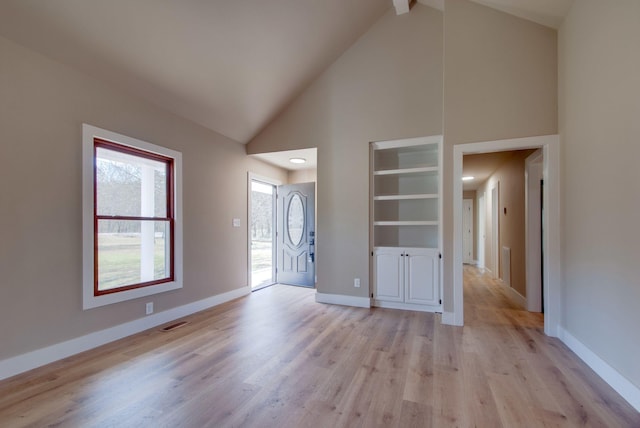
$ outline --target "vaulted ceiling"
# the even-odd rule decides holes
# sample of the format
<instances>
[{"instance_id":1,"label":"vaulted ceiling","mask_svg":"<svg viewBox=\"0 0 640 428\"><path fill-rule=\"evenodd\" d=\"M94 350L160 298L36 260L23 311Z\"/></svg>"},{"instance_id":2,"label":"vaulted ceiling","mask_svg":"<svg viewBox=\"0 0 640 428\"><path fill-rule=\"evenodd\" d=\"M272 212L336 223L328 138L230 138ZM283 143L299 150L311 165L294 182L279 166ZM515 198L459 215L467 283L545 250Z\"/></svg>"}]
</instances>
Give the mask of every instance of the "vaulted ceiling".
<instances>
[{"instance_id":1,"label":"vaulted ceiling","mask_svg":"<svg viewBox=\"0 0 640 428\"><path fill-rule=\"evenodd\" d=\"M0 35L107 82L240 142L246 143L254 136L392 6L392 0L209 0L107 0L2 0L0 4ZM555 17L563 11L557 4L570 5L571 0L476 0L494 7L511 8L511 13L525 11L532 5L544 5ZM441 8L445 0L418 0L425 4Z\"/></svg>"}]
</instances>

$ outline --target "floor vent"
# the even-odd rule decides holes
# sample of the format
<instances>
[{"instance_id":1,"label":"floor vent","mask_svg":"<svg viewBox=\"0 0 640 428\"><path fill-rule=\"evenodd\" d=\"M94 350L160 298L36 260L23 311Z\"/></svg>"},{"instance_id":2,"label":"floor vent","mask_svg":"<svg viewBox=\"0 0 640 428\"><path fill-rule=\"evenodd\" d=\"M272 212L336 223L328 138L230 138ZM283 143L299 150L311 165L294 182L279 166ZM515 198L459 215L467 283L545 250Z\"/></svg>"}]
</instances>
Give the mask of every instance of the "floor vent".
<instances>
[{"instance_id":1,"label":"floor vent","mask_svg":"<svg viewBox=\"0 0 640 428\"><path fill-rule=\"evenodd\" d=\"M165 327L161 329L161 331L166 332L172 331L181 327L189 323L185 321L181 321L181 322L176 323Z\"/></svg>"}]
</instances>

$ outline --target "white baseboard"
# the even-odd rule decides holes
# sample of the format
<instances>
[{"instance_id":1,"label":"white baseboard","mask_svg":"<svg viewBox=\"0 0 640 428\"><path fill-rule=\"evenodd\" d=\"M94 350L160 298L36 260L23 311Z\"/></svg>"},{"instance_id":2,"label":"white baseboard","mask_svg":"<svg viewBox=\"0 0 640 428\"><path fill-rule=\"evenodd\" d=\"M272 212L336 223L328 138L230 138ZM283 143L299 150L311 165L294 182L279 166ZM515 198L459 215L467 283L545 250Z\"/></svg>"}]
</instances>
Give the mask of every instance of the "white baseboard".
<instances>
[{"instance_id":1,"label":"white baseboard","mask_svg":"<svg viewBox=\"0 0 640 428\"><path fill-rule=\"evenodd\" d=\"M442 311L441 323L445 325L459 326L463 326L463 320L458 318L461 318L458 313L454 312L452 312Z\"/></svg>"},{"instance_id":2,"label":"white baseboard","mask_svg":"<svg viewBox=\"0 0 640 428\"><path fill-rule=\"evenodd\" d=\"M242 288L234 290L148 316L96 332L0 361L0 380L4 379L53 362L100 346L163 324L249 294L250 287L242 287Z\"/></svg>"},{"instance_id":3,"label":"white baseboard","mask_svg":"<svg viewBox=\"0 0 640 428\"><path fill-rule=\"evenodd\" d=\"M351 296L334 294L328 294L316 292L316 296L315 298L316 302L321 303L333 304L367 308L371 308L371 299L364 297Z\"/></svg>"},{"instance_id":4,"label":"white baseboard","mask_svg":"<svg viewBox=\"0 0 640 428\"><path fill-rule=\"evenodd\" d=\"M511 287L508 287L512 299L521 306L522 309L526 309L527 305L527 299L521 294L518 291Z\"/></svg>"},{"instance_id":5,"label":"white baseboard","mask_svg":"<svg viewBox=\"0 0 640 428\"><path fill-rule=\"evenodd\" d=\"M585 345L560 326L558 338L564 343L580 358L617 392L638 411L640 412L640 389L623 376L616 370L594 353Z\"/></svg>"},{"instance_id":6,"label":"white baseboard","mask_svg":"<svg viewBox=\"0 0 640 428\"><path fill-rule=\"evenodd\" d=\"M391 302L380 300L372 300L372 306L383 308L418 311L423 312L437 313L441 313L442 309L441 305L437 306L433 306L413 304L409 303L397 302Z\"/></svg>"}]
</instances>

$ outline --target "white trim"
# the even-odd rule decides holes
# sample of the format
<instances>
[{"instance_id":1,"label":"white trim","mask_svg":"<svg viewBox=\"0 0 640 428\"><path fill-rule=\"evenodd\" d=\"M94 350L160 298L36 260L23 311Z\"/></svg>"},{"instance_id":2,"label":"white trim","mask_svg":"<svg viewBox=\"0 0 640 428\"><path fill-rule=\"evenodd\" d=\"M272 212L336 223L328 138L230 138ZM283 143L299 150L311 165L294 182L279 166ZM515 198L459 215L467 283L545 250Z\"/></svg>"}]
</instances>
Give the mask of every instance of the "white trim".
<instances>
[{"instance_id":1,"label":"white trim","mask_svg":"<svg viewBox=\"0 0 640 428\"><path fill-rule=\"evenodd\" d=\"M439 194L412 194L408 195L392 195L378 196L374 196L374 200L386 201L399 200L414 200L431 199L435 199L439 198Z\"/></svg>"},{"instance_id":2,"label":"white trim","mask_svg":"<svg viewBox=\"0 0 640 428\"><path fill-rule=\"evenodd\" d=\"M315 298L316 302L321 303L342 305L366 308L371 308L371 299L364 297L351 296L335 294L329 294L316 292Z\"/></svg>"},{"instance_id":3,"label":"white trim","mask_svg":"<svg viewBox=\"0 0 640 428\"><path fill-rule=\"evenodd\" d=\"M527 300L523 295L513 288L508 286L507 287L510 292L510 295L513 300L524 310L527 306Z\"/></svg>"},{"instance_id":4,"label":"white trim","mask_svg":"<svg viewBox=\"0 0 640 428\"><path fill-rule=\"evenodd\" d=\"M456 322L455 314L456 313L452 312L443 311L441 317L441 323L445 325L457 325Z\"/></svg>"},{"instance_id":5,"label":"white trim","mask_svg":"<svg viewBox=\"0 0 640 428\"><path fill-rule=\"evenodd\" d=\"M376 221L372 223L375 226L439 226L439 221Z\"/></svg>"},{"instance_id":6,"label":"white trim","mask_svg":"<svg viewBox=\"0 0 640 428\"><path fill-rule=\"evenodd\" d=\"M393 2L396 12L397 15L399 15L407 13L410 11L410 0L393 0Z\"/></svg>"},{"instance_id":7,"label":"white trim","mask_svg":"<svg viewBox=\"0 0 640 428\"><path fill-rule=\"evenodd\" d=\"M562 327L558 327L558 338L581 359L597 374L619 394L633 407L640 412L640 389L621 374L592 351L585 345Z\"/></svg>"},{"instance_id":8,"label":"white trim","mask_svg":"<svg viewBox=\"0 0 640 428\"><path fill-rule=\"evenodd\" d=\"M252 289L252 267L251 246L252 242L251 231L252 196L251 184L253 180L261 182L275 186L274 192L277 194L277 186L283 185L281 181L271 178L259 175L248 170L247 179L247 218L246 222L247 226L247 260L248 264L247 269L247 284L250 289ZM274 234L272 257L272 280L276 280L276 247L275 236ZM274 194L273 219L273 224L275 227L277 221L276 214L276 210L277 208Z\"/></svg>"},{"instance_id":9,"label":"white trim","mask_svg":"<svg viewBox=\"0 0 640 428\"><path fill-rule=\"evenodd\" d=\"M531 312L542 312L542 299L541 250L541 212L540 189L540 181L542 178L542 150L539 149L525 159L525 259L526 309Z\"/></svg>"},{"instance_id":10,"label":"white trim","mask_svg":"<svg viewBox=\"0 0 640 428\"><path fill-rule=\"evenodd\" d=\"M414 168L404 168L396 169L382 170L374 171L372 175L379 176L393 175L414 174L419 174L433 172L438 172L440 167L416 167Z\"/></svg>"},{"instance_id":11,"label":"white trim","mask_svg":"<svg viewBox=\"0 0 640 428\"><path fill-rule=\"evenodd\" d=\"M453 278L453 300L454 325L463 325L464 315L463 305L462 246L462 162L464 154L482 153L543 147L543 174L545 182L544 202L544 224L547 226L544 231L544 302L545 311L544 324L545 334L557 338L562 314L562 297L560 267L561 254L560 249L560 164L559 135L554 135L542 136L454 145L453 150L453 200L454 258L452 266L453 272L449 272Z\"/></svg>"},{"instance_id":12,"label":"white trim","mask_svg":"<svg viewBox=\"0 0 640 428\"><path fill-rule=\"evenodd\" d=\"M392 309L408 310L415 311L435 313L439 313L442 312L442 306L440 305L433 306L420 304L415 304L403 302L398 302L379 300L373 299L372 306L376 307Z\"/></svg>"},{"instance_id":13,"label":"white trim","mask_svg":"<svg viewBox=\"0 0 640 428\"><path fill-rule=\"evenodd\" d=\"M412 138L380 141L371 143L374 149L388 149L404 147L423 145L434 144L441 144L443 137L442 135L436 135L434 136L418 137Z\"/></svg>"},{"instance_id":14,"label":"white trim","mask_svg":"<svg viewBox=\"0 0 640 428\"><path fill-rule=\"evenodd\" d=\"M82 124L82 139L83 143L82 158L82 213L83 223L82 227L83 239L83 271L82 278L83 310L89 309L182 288L183 284L183 255L182 200L182 153L123 135L86 124ZM174 159L174 220L174 281L115 293L97 296L94 295L94 196L94 141L95 137L166 156Z\"/></svg>"},{"instance_id":15,"label":"white trim","mask_svg":"<svg viewBox=\"0 0 640 428\"><path fill-rule=\"evenodd\" d=\"M56 361L103 345L192 314L250 294L250 288L244 287L234 290L161 312L86 335L10 358L0 361L0 380L7 378Z\"/></svg>"}]
</instances>

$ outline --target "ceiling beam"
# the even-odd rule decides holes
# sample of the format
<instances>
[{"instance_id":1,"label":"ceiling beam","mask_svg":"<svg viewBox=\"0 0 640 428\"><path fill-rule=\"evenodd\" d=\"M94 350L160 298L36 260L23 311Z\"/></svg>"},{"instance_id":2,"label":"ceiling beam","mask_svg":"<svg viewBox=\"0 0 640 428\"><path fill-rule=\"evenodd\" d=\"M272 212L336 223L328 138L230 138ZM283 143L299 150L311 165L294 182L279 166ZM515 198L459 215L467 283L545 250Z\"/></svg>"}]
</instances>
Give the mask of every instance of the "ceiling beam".
<instances>
[{"instance_id":1,"label":"ceiling beam","mask_svg":"<svg viewBox=\"0 0 640 428\"><path fill-rule=\"evenodd\" d=\"M410 1L412 0L393 0L393 4L396 10L396 14L399 15L407 13L410 11Z\"/></svg>"}]
</instances>

